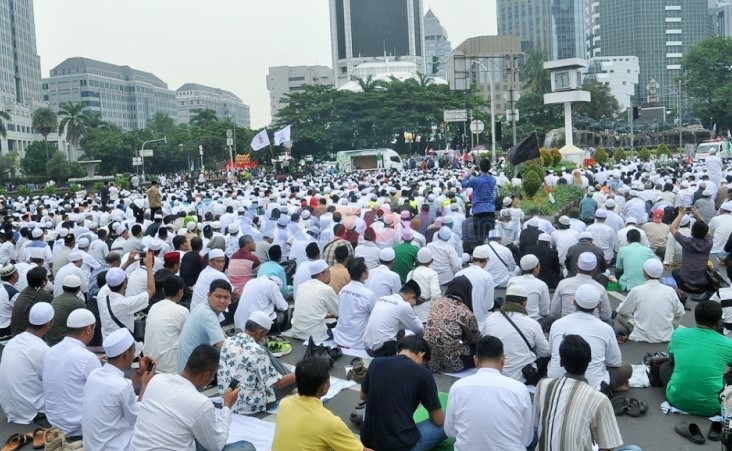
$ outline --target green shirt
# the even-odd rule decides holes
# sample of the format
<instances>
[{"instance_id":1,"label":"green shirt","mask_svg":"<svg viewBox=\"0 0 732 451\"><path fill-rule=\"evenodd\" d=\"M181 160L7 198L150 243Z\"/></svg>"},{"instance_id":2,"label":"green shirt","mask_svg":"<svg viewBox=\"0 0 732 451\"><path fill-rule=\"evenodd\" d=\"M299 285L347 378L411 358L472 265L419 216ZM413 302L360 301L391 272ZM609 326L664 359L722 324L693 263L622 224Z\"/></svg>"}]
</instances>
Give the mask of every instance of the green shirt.
<instances>
[{"instance_id":1,"label":"green shirt","mask_svg":"<svg viewBox=\"0 0 732 451\"><path fill-rule=\"evenodd\" d=\"M71 312L77 309L86 308L85 302L80 299L75 295L67 292L64 292L54 299L51 304L54 310L54 321L52 327L47 334L45 338L49 345L52 346L63 340L67 332L66 322Z\"/></svg>"},{"instance_id":2,"label":"green shirt","mask_svg":"<svg viewBox=\"0 0 732 451\"><path fill-rule=\"evenodd\" d=\"M402 243L394 247L395 255L395 261L392 270L398 274L403 285L406 282L408 273L415 268L415 264L416 258L419 248L410 243Z\"/></svg>"},{"instance_id":3,"label":"green shirt","mask_svg":"<svg viewBox=\"0 0 732 451\"><path fill-rule=\"evenodd\" d=\"M718 415L720 411L720 402L717 397L723 389L723 375L728 365L732 365L732 340L712 330L697 327L693 328L680 328L674 331L669 346L669 353L674 357L675 365L673 373L666 389L666 396L669 403L676 407L694 415L709 416Z\"/></svg>"},{"instance_id":4,"label":"green shirt","mask_svg":"<svg viewBox=\"0 0 732 451\"><path fill-rule=\"evenodd\" d=\"M619 280L619 283L622 289L628 291L637 286L643 285L645 281L643 270L644 263L649 259L656 257L653 251L648 247L644 246L639 243L632 243L620 249L617 256L617 268L623 270L623 273Z\"/></svg>"}]
</instances>

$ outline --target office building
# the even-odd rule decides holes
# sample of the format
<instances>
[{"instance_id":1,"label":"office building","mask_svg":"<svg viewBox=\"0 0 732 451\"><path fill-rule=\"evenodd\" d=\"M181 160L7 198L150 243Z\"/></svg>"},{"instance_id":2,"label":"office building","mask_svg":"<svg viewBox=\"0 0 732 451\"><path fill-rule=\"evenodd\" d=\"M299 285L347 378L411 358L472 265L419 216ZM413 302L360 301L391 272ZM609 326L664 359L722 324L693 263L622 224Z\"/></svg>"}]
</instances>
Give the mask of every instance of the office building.
<instances>
[{"instance_id":1,"label":"office building","mask_svg":"<svg viewBox=\"0 0 732 451\"><path fill-rule=\"evenodd\" d=\"M714 32L723 36L732 37L732 1L728 0L710 0L709 7L710 27Z\"/></svg>"},{"instance_id":2,"label":"office building","mask_svg":"<svg viewBox=\"0 0 732 451\"><path fill-rule=\"evenodd\" d=\"M601 56L630 55L638 57L640 69L636 101L638 105L647 101L650 80L655 80L658 85L660 103L668 108L675 104L677 80L680 75L680 61L686 51L700 42L712 33L709 26L708 7L708 0L614 0L610 1L593 2L592 13L592 28L595 32L589 33L588 47L590 56Z\"/></svg>"},{"instance_id":3,"label":"office building","mask_svg":"<svg viewBox=\"0 0 732 451\"><path fill-rule=\"evenodd\" d=\"M73 57L67 59L50 71L50 77L43 79L44 99L54 111L58 111L60 104L67 102L81 103L85 105L84 112L98 116L101 120L116 124L127 130L144 128L148 120L156 113L164 113L176 120L177 114L176 97L175 92L169 89L167 84L153 74L135 69L81 57Z\"/></svg>"},{"instance_id":4,"label":"office building","mask_svg":"<svg viewBox=\"0 0 732 451\"><path fill-rule=\"evenodd\" d=\"M524 46L525 50L531 47L541 49L549 60L552 55L552 0L496 0L498 34L504 36L518 36L523 41L531 42L530 47Z\"/></svg>"},{"instance_id":5,"label":"office building","mask_svg":"<svg viewBox=\"0 0 732 451\"><path fill-rule=\"evenodd\" d=\"M239 97L228 91L195 83L186 83L179 88L176 92L177 110L177 119L179 123L190 123L191 118L200 110L208 109L213 110L219 119L230 118L236 125L241 127L250 128L250 107L244 103Z\"/></svg>"},{"instance_id":6,"label":"office building","mask_svg":"<svg viewBox=\"0 0 732 451\"><path fill-rule=\"evenodd\" d=\"M315 66L280 66L270 67L267 77L267 88L270 93L271 116L274 121L279 111L284 105L282 100L285 95L303 90L305 85L315 85L334 86L333 77L333 71L330 67L317 65Z\"/></svg>"},{"instance_id":7,"label":"office building","mask_svg":"<svg viewBox=\"0 0 732 451\"><path fill-rule=\"evenodd\" d=\"M423 0L330 0L331 43L335 86L341 86L349 81L354 67L362 63L378 58L392 57L399 60L413 62L420 68L425 68L424 51Z\"/></svg>"},{"instance_id":8,"label":"office building","mask_svg":"<svg viewBox=\"0 0 732 451\"><path fill-rule=\"evenodd\" d=\"M621 111L633 106L633 101L639 80L640 67L638 58L634 56L613 56L611 57L596 57L588 60L588 66L584 80L587 81L593 81L608 86L611 93L617 98Z\"/></svg>"},{"instance_id":9,"label":"office building","mask_svg":"<svg viewBox=\"0 0 732 451\"><path fill-rule=\"evenodd\" d=\"M585 29L586 23L586 0L553 0L551 7L552 17L552 59L557 60L572 58L577 58L586 59L587 38Z\"/></svg>"},{"instance_id":10,"label":"office building","mask_svg":"<svg viewBox=\"0 0 732 451\"><path fill-rule=\"evenodd\" d=\"M0 153L17 152L22 157L27 146L41 137L32 130L32 112L43 104L41 80L40 58L37 53L33 4L32 0L1 0L0 5L0 110L7 112L10 116L10 120L4 120L8 137L0 137Z\"/></svg>"},{"instance_id":11,"label":"office building","mask_svg":"<svg viewBox=\"0 0 732 451\"><path fill-rule=\"evenodd\" d=\"M514 36L481 36L467 39L454 50L448 62L448 80L450 88L454 90L469 90L472 84L477 84L480 94L490 103L490 77L494 84L494 91L495 111L497 115L503 115L510 105L504 96L512 89L521 91L521 84L518 79L518 61L522 54L522 41L520 37ZM491 110L486 106L486 112Z\"/></svg>"},{"instance_id":12,"label":"office building","mask_svg":"<svg viewBox=\"0 0 732 451\"><path fill-rule=\"evenodd\" d=\"M426 75L447 79L446 72L447 62L451 54L452 50L451 44L448 38L447 32L430 8L424 18L425 51Z\"/></svg>"}]
</instances>

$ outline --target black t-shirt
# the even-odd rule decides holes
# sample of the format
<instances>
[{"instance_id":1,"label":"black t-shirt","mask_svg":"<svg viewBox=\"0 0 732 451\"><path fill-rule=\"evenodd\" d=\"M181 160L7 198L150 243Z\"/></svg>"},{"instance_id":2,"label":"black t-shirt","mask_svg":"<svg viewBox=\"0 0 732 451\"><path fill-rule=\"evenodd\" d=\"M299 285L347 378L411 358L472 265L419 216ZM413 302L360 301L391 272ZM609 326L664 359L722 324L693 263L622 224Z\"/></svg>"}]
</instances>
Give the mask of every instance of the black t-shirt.
<instances>
[{"instance_id":1,"label":"black t-shirt","mask_svg":"<svg viewBox=\"0 0 732 451\"><path fill-rule=\"evenodd\" d=\"M410 449L421 439L418 430L413 420L413 415L420 403L430 412L441 408L433 375L427 368L420 366L404 355L374 359L369 366L366 377L361 387L367 398L365 418L361 428L361 438L365 446L377 451Z\"/></svg>"}]
</instances>

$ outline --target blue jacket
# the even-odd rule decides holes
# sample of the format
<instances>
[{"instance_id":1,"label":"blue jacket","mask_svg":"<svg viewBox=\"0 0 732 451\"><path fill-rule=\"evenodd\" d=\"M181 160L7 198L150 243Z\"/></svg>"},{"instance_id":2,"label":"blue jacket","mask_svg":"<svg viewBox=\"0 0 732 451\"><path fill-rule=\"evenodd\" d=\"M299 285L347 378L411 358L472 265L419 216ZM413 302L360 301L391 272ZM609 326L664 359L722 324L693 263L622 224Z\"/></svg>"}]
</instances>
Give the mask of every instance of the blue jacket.
<instances>
[{"instance_id":1,"label":"blue jacket","mask_svg":"<svg viewBox=\"0 0 732 451\"><path fill-rule=\"evenodd\" d=\"M482 173L478 176L474 176L470 175L466 176L462 183L463 189L473 187L472 206L472 214L487 213L494 213L496 210L496 190L497 182L496 178L486 173Z\"/></svg>"}]
</instances>

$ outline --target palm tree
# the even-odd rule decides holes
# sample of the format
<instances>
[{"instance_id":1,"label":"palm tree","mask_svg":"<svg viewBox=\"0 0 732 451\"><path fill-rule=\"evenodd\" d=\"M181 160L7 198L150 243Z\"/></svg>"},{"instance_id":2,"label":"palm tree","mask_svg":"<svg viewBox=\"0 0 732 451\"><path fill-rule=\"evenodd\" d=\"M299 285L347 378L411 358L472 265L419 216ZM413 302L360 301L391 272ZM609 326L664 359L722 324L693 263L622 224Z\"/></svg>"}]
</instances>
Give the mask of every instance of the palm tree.
<instances>
[{"instance_id":1,"label":"palm tree","mask_svg":"<svg viewBox=\"0 0 732 451\"><path fill-rule=\"evenodd\" d=\"M524 63L521 68L521 77L524 84L522 89L527 89L537 93L542 94L549 92L551 88L549 72L544 69L543 64L545 60L545 53L540 49L535 49L527 53Z\"/></svg>"},{"instance_id":2,"label":"palm tree","mask_svg":"<svg viewBox=\"0 0 732 451\"><path fill-rule=\"evenodd\" d=\"M197 111L195 115L191 117L190 122L191 124L196 125L200 127L206 127L211 124L218 121L217 115L215 111L211 109L204 109Z\"/></svg>"},{"instance_id":3,"label":"palm tree","mask_svg":"<svg viewBox=\"0 0 732 451\"><path fill-rule=\"evenodd\" d=\"M357 77L356 80L359 86L364 93L372 92L381 87L385 84L379 80L375 80L372 75L368 75L368 76L365 80Z\"/></svg>"},{"instance_id":4,"label":"palm tree","mask_svg":"<svg viewBox=\"0 0 732 451\"><path fill-rule=\"evenodd\" d=\"M32 122L32 127L42 135L44 139L44 143L46 150L46 156L48 160L48 143L47 138L49 134L58 129L58 118L56 113L48 107L37 108L33 113Z\"/></svg>"},{"instance_id":5,"label":"palm tree","mask_svg":"<svg viewBox=\"0 0 732 451\"><path fill-rule=\"evenodd\" d=\"M65 102L60 105L60 109L58 115L61 119L59 126L59 134L65 134L67 142L71 145L74 151L75 151L90 121L88 116L83 110L86 106L82 103Z\"/></svg>"}]
</instances>

